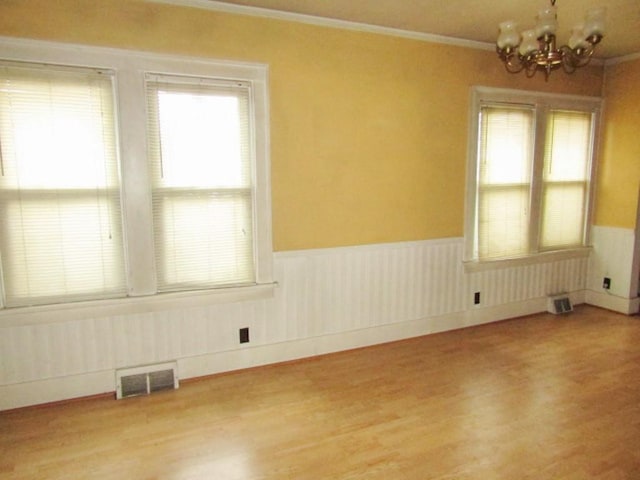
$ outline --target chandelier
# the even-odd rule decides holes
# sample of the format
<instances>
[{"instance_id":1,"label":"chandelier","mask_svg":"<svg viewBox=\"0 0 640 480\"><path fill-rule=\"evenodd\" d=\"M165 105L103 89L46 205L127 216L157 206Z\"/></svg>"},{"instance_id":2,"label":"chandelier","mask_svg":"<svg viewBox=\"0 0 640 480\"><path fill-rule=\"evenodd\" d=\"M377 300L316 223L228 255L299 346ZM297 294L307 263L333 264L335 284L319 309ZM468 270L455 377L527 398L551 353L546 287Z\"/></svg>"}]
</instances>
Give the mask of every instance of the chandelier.
<instances>
[{"instance_id":1,"label":"chandelier","mask_svg":"<svg viewBox=\"0 0 640 480\"><path fill-rule=\"evenodd\" d=\"M504 63L507 71L511 73L518 73L524 70L527 77L533 77L538 70L544 71L546 81L552 71L561 68L568 73L572 73L578 68L588 64L595 50L595 46L602 40L604 32L605 8L592 9L587 11L584 24L574 27L568 45L556 46L557 15L555 6L556 0L551 0L551 7L539 10L535 29L527 30L520 34L517 30L517 24L512 21L506 21L500 24L500 31L497 41L496 49L499 57Z\"/></svg>"}]
</instances>

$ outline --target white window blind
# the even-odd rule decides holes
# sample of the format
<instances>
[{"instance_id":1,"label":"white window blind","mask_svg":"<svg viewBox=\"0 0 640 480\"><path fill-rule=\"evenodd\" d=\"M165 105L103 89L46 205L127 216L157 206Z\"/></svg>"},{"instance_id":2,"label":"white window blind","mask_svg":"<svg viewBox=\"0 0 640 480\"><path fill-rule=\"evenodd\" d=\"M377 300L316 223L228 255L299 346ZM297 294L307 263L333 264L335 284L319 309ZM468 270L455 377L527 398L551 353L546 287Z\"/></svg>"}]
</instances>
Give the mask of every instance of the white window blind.
<instances>
[{"instance_id":1,"label":"white window blind","mask_svg":"<svg viewBox=\"0 0 640 480\"><path fill-rule=\"evenodd\" d=\"M540 249L553 249L563 247L579 246L583 244L589 180L592 131L592 114L588 112L553 110L548 113L543 176L541 237Z\"/></svg>"},{"instance_id":2,"label":"white window blind","mask_svg":"<svg viewBox=\"0 0 640 480\"><path fill-rule=\"evenodd\" d=\"M250 85L242 83L148 74L147 83L149 156L151 165L154 236L158 291L170 291L248 284L255 283L254 250L254 185Z\"/></svg>"},{"instance_id":3,"label":"white window blind","mask_svg":"<svg viewBox=\"0 0 640 480\"><path fill-rule=\"evenodd\" d=\"M477 236L476 255L481 258L511 257L526 254L529 250L529 229L532 163L533 159L533 136L534 114L532 108L520 108L505 106L484 106L481 110L480 119L480 142L478 164Z\"/></svg>"},{"instance_id":4,"label":"white window blind","mask_svg":"<svg viewBox=\"0 0 640 480\"><path fill-rule=\"evenodd\" d=\"M119 185L112 79L108 72L52 67L42 68L17 64L0 64L0 249L4 306L10 307L109 297L125 296L126 292Z\"/></svg>"}]
</instances>

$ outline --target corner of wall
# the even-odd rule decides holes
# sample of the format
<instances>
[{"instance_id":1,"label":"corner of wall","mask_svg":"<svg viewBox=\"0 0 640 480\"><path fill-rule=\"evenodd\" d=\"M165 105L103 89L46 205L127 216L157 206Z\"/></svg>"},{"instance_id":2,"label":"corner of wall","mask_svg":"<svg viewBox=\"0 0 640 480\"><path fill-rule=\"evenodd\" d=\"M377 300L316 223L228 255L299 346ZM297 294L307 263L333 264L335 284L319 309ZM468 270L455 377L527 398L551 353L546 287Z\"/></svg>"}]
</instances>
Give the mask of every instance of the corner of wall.
<instances>
[{"instance_id":1,"label":"corner of wall","mask_svg":"<svg viewBox=\"0 0 640 480\"><path fill-rule=\"evenodd\" d=\"M638 292L638 284L640 253L640 235L634 230L625 228L602 226L592 226L592 240L593 250L589 259L586 298L586 302L592 305L629 315L638 312L639 305ZM602 286L605 277L610 279L610 288L606 289Z\"/></svg>"}]
</instances>

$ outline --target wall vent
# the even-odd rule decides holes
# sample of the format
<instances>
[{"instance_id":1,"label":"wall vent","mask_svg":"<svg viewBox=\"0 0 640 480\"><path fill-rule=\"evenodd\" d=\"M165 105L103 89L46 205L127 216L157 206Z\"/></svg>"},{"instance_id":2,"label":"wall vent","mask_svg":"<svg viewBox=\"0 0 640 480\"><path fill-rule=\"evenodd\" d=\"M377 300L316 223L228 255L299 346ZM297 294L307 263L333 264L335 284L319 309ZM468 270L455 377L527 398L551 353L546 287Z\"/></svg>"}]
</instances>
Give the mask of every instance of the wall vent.
<instances>
[{"instance_id":1,"label":"wall vent","mask_svg":"<svg viewBox=\"0 0 640 480\"><path fill-rule=\"evenodd\" d=\"M116 398L120 399L134 396L145 395L164 390L177 389L179 386L177 371L177 365L174 361L169 363L157 364L124 369L116 370Z\"/></svg>"},{"instance_id":2,"label":"wall vent","mask_svg":"<svg viewBox=\"0 0 640 480\"><path fill-rule=\"evenodd\" d=\"M564 314L573 311L573 307L570 298L566 295L548 296L548 312L555 314Z\"/></svg>"}]
</instances>

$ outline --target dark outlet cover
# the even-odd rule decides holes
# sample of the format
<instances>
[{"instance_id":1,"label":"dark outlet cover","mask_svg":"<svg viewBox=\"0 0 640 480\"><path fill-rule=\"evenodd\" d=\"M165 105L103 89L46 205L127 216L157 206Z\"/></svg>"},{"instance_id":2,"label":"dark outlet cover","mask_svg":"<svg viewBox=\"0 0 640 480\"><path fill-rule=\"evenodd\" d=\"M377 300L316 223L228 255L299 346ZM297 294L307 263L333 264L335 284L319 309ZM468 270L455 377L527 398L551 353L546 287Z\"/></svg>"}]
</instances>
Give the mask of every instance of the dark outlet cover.
<instances>
[{"instance_id":1,"label":"dark outlet cover","mask_svg":"<svg viewBox=\"0 0 640 480\"><path fill-rule=\"evenodd\" d=\"M241 328L239 331L239 339L240 343L247 343L250 341L249 338L249 329L250 328L246 327L245 328Z\"/></svg>"}]
</instances>

